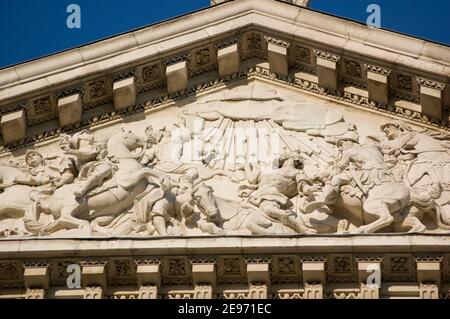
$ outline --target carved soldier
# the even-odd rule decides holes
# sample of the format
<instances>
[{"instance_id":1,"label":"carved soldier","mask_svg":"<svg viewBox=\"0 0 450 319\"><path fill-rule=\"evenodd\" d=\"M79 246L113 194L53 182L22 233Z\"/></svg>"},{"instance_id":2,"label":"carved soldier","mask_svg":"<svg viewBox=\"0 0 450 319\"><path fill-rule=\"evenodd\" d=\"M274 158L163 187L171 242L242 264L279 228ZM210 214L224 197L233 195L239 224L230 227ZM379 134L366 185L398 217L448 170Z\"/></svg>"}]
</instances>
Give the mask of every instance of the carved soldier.
<instances>
[{"instance_id":1,"label":"carved soldier","mask_svg":"<svg viewBox=\"0 0 450 319\"><path fill-rule=\"evenodd\" d=\"M199 177L197 169L184 163L177 161L180 156L177 152L180 151L178 144L174 144L171 135L171 133L164 128L158 131L155 131L152 126L148 126L146 130L147 139L151 147L149 151L145 153L154 168L166 174L187 175L192 182Z\"/></svg>"},{"instance_id":2,"label":"carved soldier","mask_svg":"<svg viewBox=\"0 0 450 319\"><path fill-rule=\"evenodd\" d=\"M82 197L93 188L103 185L104 181L112 176L114 171L114 165L107 158L106 143L96 143L93 134L86 130L83 130L72 137L65 135L62 136L60 142L60 146L66 155L73 156L80 172L78 176L79 180L83 181L83 185L80 189L75 191L75 196Z\"/></svg>"},{"instance_id":3,"label":"carved soldier","mask_svg":"<svg viewBox=\"0 0 450 319\"><path fill-rule=\"evenodd\" d=\"M394 156L398 161L405 162L409 162L415 159L414 170L410 175L411 177L410 184L413 185L426 174L430 177L432 182L435 186L445 180L447 176L443 176L442 163L450 163L450 149L441 141L428 134L413 131L411 127L402 122L398 122L388 123L380 127L388 139L380 143L383 153Z\"/></svg>"},{"instance_id":4,"label":"carved soldier","mask_svg":"<svg viewBox=\"0 0 450 319\"><path fill-rule=\"evenodd\" d=\"M57 156L51 157L45 159L40 153L34 150L28 150L25 156L25 161L27 166L26 173L27 171L26 177L19 177L15 180L20 184L35 186L39 186L51 184L54 189L58 188L65 184L71 183L74 179L74 174L71 162L66 159Z\"/></svg>"},{"instance_id":5,"label":"carved soldier","mask_svg":"<svg viewBox=\"0 0 450 319\"><path fill-rule=\"evenodd\" d=\"M249 202L260 208L262 212L275 221L283 224L299 233L314 233L315 231L305 226L303 222L298 220L296 213L292 210L293 206L290 198L297 196L298 192L298 181L303 178L302 170L303 166L303 161L300 153L284 154L280 159L279 163L280 167L275 173L267 174L262 174L258 168L253 167L248 163L243 166L246 176L250 184L258 185L258 188L249 195Z\"/></svg>"},{"instance_id":6,"label":"carved soldier","mask_svg":"<svg viewBox=\"0 0 450 319\"><path fill-rule=\"evenodd\" d=\"M387 139L381 142L382 149L384 153L395 158L398 162L403 163L404 171L404 180L407 185L413 187L415 193L419 195L416 199L420 203L419 207L421 211L438 211L442 216L442 224L439 217L437 217L439 228L447 229L450 222L450 148L448 144L448 135L437 132L427 131L419 132L415 131L409 126L402 122L398 121L393 123L388 123L380 127ZM420 218L421 214L416 214Z\"/></svg>"},{"instance_id":7,"label":"carved soldier","mask_svg":"<svg viewBox=\"0 0 450 319\"><path fill-rule=\"evenodd\" d=\"M355 132L350 131L339 138L337 144L341 152L341 156L337 163L337 169L341 172L333 176L331 180L323 189L321 194L317 199L306 206L305 212L310 213L316 209L328 205L334 205L341 191L341 187L348 184L354 190L354 194L360 198L366 198L370 189L381 184L391 182L396 182L391 172L385 167L383 155L376 145L359 145L359 135Z\"/></svg>"},{"instance_id":8,"label":"carved soldier","mask_svg":"<svg viewBox=\"0 0 450 319\"><path fill-rule=\"evenodd\" d=\"M160 236L164 236L168 235L168 225L177 226L180 224L179 220L183 217L189 218L193 211L192 194L192 185L186 177L181 178L179 183L173 182L168 176L160 178L162 179L150 187L138 200L134 208L136 216L137 227L134 228L139 231L145 228L151 232L153 227L157 231Z\"/></svg>"}]
</instances>

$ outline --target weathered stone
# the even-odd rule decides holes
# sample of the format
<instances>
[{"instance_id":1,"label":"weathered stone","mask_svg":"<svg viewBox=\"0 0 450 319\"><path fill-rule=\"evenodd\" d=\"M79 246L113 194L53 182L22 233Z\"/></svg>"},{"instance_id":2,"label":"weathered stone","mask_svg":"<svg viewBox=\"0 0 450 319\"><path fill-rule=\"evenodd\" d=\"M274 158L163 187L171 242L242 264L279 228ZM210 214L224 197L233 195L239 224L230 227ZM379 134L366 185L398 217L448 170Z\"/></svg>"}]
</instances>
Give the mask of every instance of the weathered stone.
<instances>
[{"instance_id":1,"label":"weathered stone","mask_svg":"<svg viewBox=\"0 0 450 319\"><path fill-rule=\"evenodd\" d=\"M213 263L202 263L200 264L193 264L192 267L192 271L193 281L194 285L197 285L208 284L214 287L216 284L216 277L215 264Z\"/></svg>"},{"instance_id":2,"label":"weathered stone","mask_svg":"<svg viewBox=\"0 0 450 319\"><path fill-rule=\"evenodd\" d=\"M98 266L83 266L82 269L82 283L84 287L100 287L104 289L107 285L107 275L105 270L105 266L101 265ZM92 295L97 295L97 292L93 292ZM90 299L94 299L96 298L92 298Z\"/></svg>"},{"instance_id":3,"label":"weathered stone","mask_svg":"<svg viewBox=\"0 0 450 319\"><path fill-rule=\"evenodd\" d=\"M302 271L303 281L306 282L326 282L325 263L323 262L308 262L304 261L306 262L302 262Z\"/></svg>"},{"instance_id":4,"label":"weathered stone","mask_svg":"<svg viewBox=\"0 0 450 319\"><path fill-rule=\"evenodd\" d=\"M337 64L340 58L339 56L329 53L321 51L316 51L317 61L317 66L316 66L319 85L324 88L334 91L338 90L338 69Z\"/></svg>"},{"instance_id":5,"label":"weathered stone","mask_svg":"<svg viewBox=\"0 0 450 319\"><path fill-rule=\"evenodd\" d=\"M114 100L114 105L117 111L134 105L136 104L136 95L137 95L135 79L134 76L126 79L115 82L113 86Z\"/></svg>"},{"instance_id":6,"label":"weathered stone","mask_svg":"<svg viewBox=\"0 0 450 319\"><path fill-rule=\"evenodd\" d=\"M238 43L233 45L229 46L219 49L217 55L219 75L224 76L238 72L240 67L240 57L238 47Z\"/></svg>"},{"instance_id":7,"label":"weathered stone","mask_svg":"<svg viewBox=\"0 0 450 319\"><path fill-rule=\"evenodd\" d=\"M269 284L271 280L269 268L269 263L248 263L247 266L247 278L250 284L251 283L262 283Z\"/></svg>"},{"instance_id":8,"label":"weathered stone","mask_svg":"<svg viewBox=\"0 0 450 319\"><path fill-rule=\"evenodd\" d=\"M166 70L167 86L168 93L174 93L181 90L186 88L188 84L188 70L186 61L182 61L168 66Z\"/></svg>"},{"instance_id":9,"label":"weathered stone","mask_svg":"<svg viewBox=\"0 0 450 319\"><path fill-rule=\"evenodd\" d=\"M376 102L387 104L389 103L389 90L390 84L389 79L391 71L384 68L371 65L366 65L367 69L367 83L369 99Z\"/></svg>"},{"instance_id":10,"label":"weathered stone","mask_svg":"<svg viewBox=\"0 0 450 319\"><path fill-rule=\"evenodd\" d=\"M418 80L420 89L420 102L422 109L423 114L432 118L438 119L442 119L443 115L444 98L443 96L444 84L419 78Z\"/></svg>"},{"instance_id":11,"label":"weathered stone","mask_svg":"<svg viewBox=\"0 0 450 319\"><path fill-rule=\"evenodd\" d=\"M61 126L65 126L77 123L81 121L82 111L83 107L82 106L81 94L75 94L70 96L62 98L58 100L58 105L59 121Z\"/></svg>"},{"instance_id":12,"label":"weathered stone","mask_svg":"<svg viewBox=\"0 0 450 319\"><path fill-rule=\"evenodd\" d=\"M285 41L279 41L282 43L278 43L273 40L268 40L268 58L270 69L273 72L282 75L289 75L289 61L288 48L290 44L283 42Z\"/></svg>"},{"instance_id":13,"label":"weathered stone","mask_svg":"<svg viewBox=\"0 0 450 319\"><path fill-rule=\"evenodd\" d=\"M24 279L25 287L28 288L35 288L48 289L49 285L49 271L48 267L27 267L24 271Z\"/></svg>"},{"instance_id":14,"label":"weathered stone","mask_svg":"<svg viewBox=\"0 0 450 319\"><path fill-rule=\"evenodd\" d=\"M160 266L159 264L155 264L153 265L138 265L137 268L136 273L138 281L139 286L146 286L150 285L159 286L161 281Z\"/></svg>"},{"instance_id":15,"label":"weathered stone","mask_svg":"<svg viewBox=\"0 0 450 319\"><path fill-rule=\"evenodd\" d=\"M417 272L417 278L418 282L429 282L440 283L441 281L441 274L440 261L418 261L416 262Z\"/></svg>"},{"instance_id":16,"label":"weathered stone","mask_svg":"<svg viewBox=\"0 0 450 319\"><path fill-rule=\"evenodd\" d=\"M27 127L25 114L24 110L20 110L13 113L6 114L1 117L1 124L3 139L4 144L8 144L13 142L18 141L26 137Z\"/></svg>"}]
</instances>

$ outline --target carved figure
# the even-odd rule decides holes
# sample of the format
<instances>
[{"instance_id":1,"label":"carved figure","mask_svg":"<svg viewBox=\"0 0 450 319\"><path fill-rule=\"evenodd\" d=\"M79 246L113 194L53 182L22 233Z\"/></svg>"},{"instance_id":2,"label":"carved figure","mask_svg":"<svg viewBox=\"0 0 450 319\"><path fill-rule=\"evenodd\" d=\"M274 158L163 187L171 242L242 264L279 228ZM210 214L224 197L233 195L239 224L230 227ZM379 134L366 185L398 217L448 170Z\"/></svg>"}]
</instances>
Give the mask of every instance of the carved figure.
<instances>
[{"instance_id":1,"label":"carved figure","mask_svg":"<svg viewBox=\"0 0 450 319\"><path fill-rule=\"evenodd\" d=\"M296 153L286 154L279 160L280 168L275 173L267 174L263 174L257 169L248 164L244 165L247 178L251 185L258 185L257 189L249 195L249 202L258 207L270 218L282 223L299 233L315 233L316 231L305 226L302 220L297 219L297 215L293 209L293 204L289 199L298 195L298 189L297 185L301 177L301 170L303 167L303 162L300 154Z\"/></svg>"},{"instance_id":2,"label":"carved figure","mask_svg":"<svg viewBox=\"0 0 450 319\"><path fill-rule=\"evenodd\" d=\"M308 204L305 209L305 213L311 213L316 209L328 205L332 205L336 203L338 197L342 191L343 186L351 187L356 190L356 194L361 200L365 216L375 218L376 220L366 225L360 226L357 232L364 233L373 233L383 228L392 224L394 220L393 214L409 209L410 201L410 191L404 184L396 182L391 172L385 167L383 154L376 145L358 145L359 137L355 132L349 132L338 140L338 145L341 151L341 158L337 161L338 172L324 188L321 194L317 200Z\"/></svg>"},{"instance_id":3,"label":"carved figure","mask_svg":"<svg viewBox=\"0 0 450 319\"><path fill-rule=\"evenodd\" d=\"M131 131L123 129L120 133L113 135L108 141L108 156L116 161L117 171L114 176L115 177L111 182L111 186L101 193L81 198L77 197L75 193L81 189L84 185L77 183L66 185L58 189L49 199L49 210L55 219L55 221L49 225L44 225L40 228L35 226L33 228L38 229L40 234L49 234L60 229L65 229L80 228L90 232L90 221L103 216L116 216L128 207L132 206L135 198L145 190L148 184L148 179L152 177L160 178L160 174L148 168L143 168L138 160L143 155L133 153L137 148L145 145L143 141Z\"/></svg>"},{"instance_id":4,"label":"carved figure","mask_svg":"<svg viewBox=\"0 0 450 319\"><path fill-rule=\"evenodd\" d=\"M413 188L415 194L414 199L414 206L408 217L404 222L404 227L410 227L414 229L423 231L427 228L421 222L424 213L430 213L440 229L450 229L450 146L445 139L448 139L448 135L430 132L429 131L419 132L415 131L409 126L402 122L398 121L380 126L387 139L380 143L384 154L397 165L403 168L403 180L405 184Z\"/></svg>"}]
</instances>

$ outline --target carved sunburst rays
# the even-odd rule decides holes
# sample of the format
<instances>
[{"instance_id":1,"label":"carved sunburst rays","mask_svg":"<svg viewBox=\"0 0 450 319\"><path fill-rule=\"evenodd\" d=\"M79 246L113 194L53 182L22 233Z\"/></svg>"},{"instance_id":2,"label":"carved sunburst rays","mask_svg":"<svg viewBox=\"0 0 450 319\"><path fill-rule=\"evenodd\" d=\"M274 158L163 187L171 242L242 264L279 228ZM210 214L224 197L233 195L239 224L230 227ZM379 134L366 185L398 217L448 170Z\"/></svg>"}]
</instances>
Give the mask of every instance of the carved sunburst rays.
<instances>
[{"instance_id":1,"label":"carved sunburst rays","mask_svg":"<svg viewBox=\"0 0 450 319\"><path fill-rule=\"evenodd\" d=\"M240 164L248 163L257 165L263 171L269 172L278 168L280 155L286 152L291 152L300 150L305 161L305 165L310 167L321 168L325 167L332 161L335 150L334 146L328 143L321 137L314 138L305 133L286 130L272 120L233 120L229 118L222 117L214 121L206 121L202 133L194 136L191 140L183 145L183 161L200 161L203 155L203 163L212 169L235 171L240 169ZM196 158L192 158L194 154L203 154Z\"/></svg>"}]
</instances>

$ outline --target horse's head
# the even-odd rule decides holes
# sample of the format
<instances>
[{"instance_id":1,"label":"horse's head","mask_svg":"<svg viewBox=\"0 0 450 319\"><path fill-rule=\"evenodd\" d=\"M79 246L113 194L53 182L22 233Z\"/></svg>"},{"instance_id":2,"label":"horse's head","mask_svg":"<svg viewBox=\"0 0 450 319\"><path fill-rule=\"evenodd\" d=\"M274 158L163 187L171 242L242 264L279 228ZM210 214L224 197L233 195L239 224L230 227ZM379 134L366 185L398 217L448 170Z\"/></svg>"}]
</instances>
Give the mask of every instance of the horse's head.
<instances>
[{"instance_id":1,"label":"horse's head","mask_svg":"<svg viewBox=\"0 0 450 319\"><path fill-rule=\"evenodd\" d=\"M122 127L120 132L110 137L108 141L107 146L108 156L111 158L115 157L116 159L125 158L132 158L137 159L141 157L146 147L147 141L137 135L132 131ZM138 154L132 153L139 148L142 148L142 151Z\"/></svg>"},{"instance_id":2,"label":"horse's head","mask_svg":"<svg viewBox=\"0 0 450 319\"><path fill-rule=\"evenodd\" d=\"M121 137L123 144L124 145L131 151L135 150L136 148L145 146L146 145L144 140L133 132L134 131L125 128L121 128Z\"/></svg>"},{"instance_id":3,"label":"horse's head","mask_svg":"<svg viewBox=\"0 0 450 319\"><path fill-rule=\"evenodd\" d=\"M214 196L212 187L209 186L203 183L202 183L195 188L193 194L194 200L201 213L207 217L207 218L212 220L220 218L220 213Z\"/></svg>"}]
</instances>

